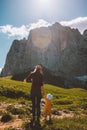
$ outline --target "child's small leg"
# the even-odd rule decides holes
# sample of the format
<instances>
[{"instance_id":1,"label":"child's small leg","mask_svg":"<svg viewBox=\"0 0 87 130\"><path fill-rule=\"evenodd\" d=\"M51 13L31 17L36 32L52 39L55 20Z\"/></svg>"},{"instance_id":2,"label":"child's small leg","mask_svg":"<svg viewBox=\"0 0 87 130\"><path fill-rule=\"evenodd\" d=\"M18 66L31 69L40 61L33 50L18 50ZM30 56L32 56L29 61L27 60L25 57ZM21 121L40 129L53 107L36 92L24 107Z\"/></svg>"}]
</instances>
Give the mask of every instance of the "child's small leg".
<instances>
[{"instance_id":1,"label":"child's small leg","mask_svg":"<svg viewBox=\"0 0 87 130\"><path fill-rule=\"evenodd\" d=\"M45 120L47 120L47 115L45 115Z\"/></svg>"},{"instance_id":2,"label":"child's small leg","mask_svg":"<svg viewBox=\"0 0 87 130\"><path fill-rule=\"evenodd\" d=\"M45 109L45 120L47 120L47 111Z\"/></svg>"},{"instance_id":3,"label":"child's small leg","mask_svg":"<svg viewBox=\"0 0 87 130\"><path fill-rule=\"evenodd\" d=\"M49 116L49 123L52 124L52 122L51 113Z\"/></svg>"},{"instance_id":4,"label":"child's small leg","mask_svg":"<svg viewBox=\"0 0 87 130\"><path fill-rule=\"evenodd\" d=\"M51 120L51 113L49 116L49 120Z\"/></svg>"}]
</instances>

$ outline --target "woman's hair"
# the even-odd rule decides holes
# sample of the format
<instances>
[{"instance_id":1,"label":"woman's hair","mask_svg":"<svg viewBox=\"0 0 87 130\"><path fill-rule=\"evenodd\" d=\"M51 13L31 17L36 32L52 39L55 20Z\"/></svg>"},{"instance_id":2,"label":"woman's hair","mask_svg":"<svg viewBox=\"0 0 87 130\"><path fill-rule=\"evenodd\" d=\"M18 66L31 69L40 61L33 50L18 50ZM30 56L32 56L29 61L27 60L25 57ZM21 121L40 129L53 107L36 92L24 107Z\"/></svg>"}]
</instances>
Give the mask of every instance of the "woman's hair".
<instances>
[{"instance_id":1,"label":"woman's hair","mask_svg":"<svg viewBox=\"0 0 87 130\"><path fill-rule=\"evenodd\" d=\"M34 72L39 71L41 75L42 73L43 75L43 67L41 65L37 65L34 70Z\"/></svg>"}]
</instances>

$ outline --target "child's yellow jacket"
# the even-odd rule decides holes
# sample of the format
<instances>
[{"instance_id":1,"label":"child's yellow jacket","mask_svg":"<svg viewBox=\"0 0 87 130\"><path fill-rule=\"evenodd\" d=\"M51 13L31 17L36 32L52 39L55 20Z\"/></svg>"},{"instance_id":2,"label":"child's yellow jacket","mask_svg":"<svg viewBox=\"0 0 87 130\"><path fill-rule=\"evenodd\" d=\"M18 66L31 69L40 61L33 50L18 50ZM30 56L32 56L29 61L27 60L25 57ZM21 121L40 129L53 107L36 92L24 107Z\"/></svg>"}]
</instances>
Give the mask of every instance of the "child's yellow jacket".
<instances>
[{"instance_id":1,"label":"child's yellow jacket","mask_svg":"<svg viewBox=\"0 0 87 130\"><path fill-rule=\"evenodd\" d=\"M46 98L45 99L45 108L46 116L51 114L51 100L50 100Z\"/></svg>"},{"instance_id":2,"label":"child's yellow jacket","mask_svg":"<svg viewBox=\"0 0 87 130\"><path fill-rule=\"evenodd\" d=\"M45 110L46 116L49 115L51 115L51 100L47 99L46 96L43 85L41 89L42 91L42 95L45 100Z\"/></svg>"}]
</instances>

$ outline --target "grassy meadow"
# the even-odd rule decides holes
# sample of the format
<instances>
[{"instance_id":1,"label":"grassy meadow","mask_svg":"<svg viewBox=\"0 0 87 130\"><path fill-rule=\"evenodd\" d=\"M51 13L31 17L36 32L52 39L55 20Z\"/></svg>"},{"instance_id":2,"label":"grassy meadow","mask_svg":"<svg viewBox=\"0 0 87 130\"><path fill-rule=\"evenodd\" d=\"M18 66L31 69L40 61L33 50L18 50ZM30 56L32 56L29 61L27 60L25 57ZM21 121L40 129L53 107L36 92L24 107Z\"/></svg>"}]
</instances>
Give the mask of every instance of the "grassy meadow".
<instances>
[{"instance_id":1,"label":"grassy meadow","mask_svg":"<svg viewBox=\"0 0 87 130\"><path fill-rule=\"evenodd\" d=\"M52 124L45 124L44 119L44 112L42 109L41 123L42 129L45 130L87 130L87 90L79 88L75 88L67 89L58 87L60 86L56 86L45 84L44 83L44 87L45 93L50 93L53 95L52 106ZM14 126L14 130L18 129L16 128L18 127L24 130L27 130L28 128L26 126L31 117L31 111L30 113L31 105L30 96L29 98L31 83L26 83L18 81L11 80L10 78L0 78L0 121L0 130L13 130L13 127L12 127L6 124L9 122L12 123L16 121L16 120L21 121L21 125L19 126ZM5 125L6 127L1 127L3 122L3 126ZM6 119L4 118L5 116L6 118Z\"/></svg>"}]
</instances>

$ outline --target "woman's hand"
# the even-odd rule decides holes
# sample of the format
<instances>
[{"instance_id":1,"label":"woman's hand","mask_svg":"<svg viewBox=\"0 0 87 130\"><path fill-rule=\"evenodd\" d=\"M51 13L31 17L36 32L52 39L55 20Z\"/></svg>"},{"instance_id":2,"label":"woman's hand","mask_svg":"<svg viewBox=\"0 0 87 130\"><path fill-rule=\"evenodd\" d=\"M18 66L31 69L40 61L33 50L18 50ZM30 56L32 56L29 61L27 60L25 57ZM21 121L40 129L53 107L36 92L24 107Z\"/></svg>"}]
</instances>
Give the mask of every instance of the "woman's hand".
<instances>
[{"instance_id":1,"label":"woman's hand","mask_svg":"<svg viewBox=\"0 0 87 130\"><path fill-rule=\"evenodd\" d=\"M27 82L25 78L24 81L25 82Z\"/></svg>"}]
</instances>

